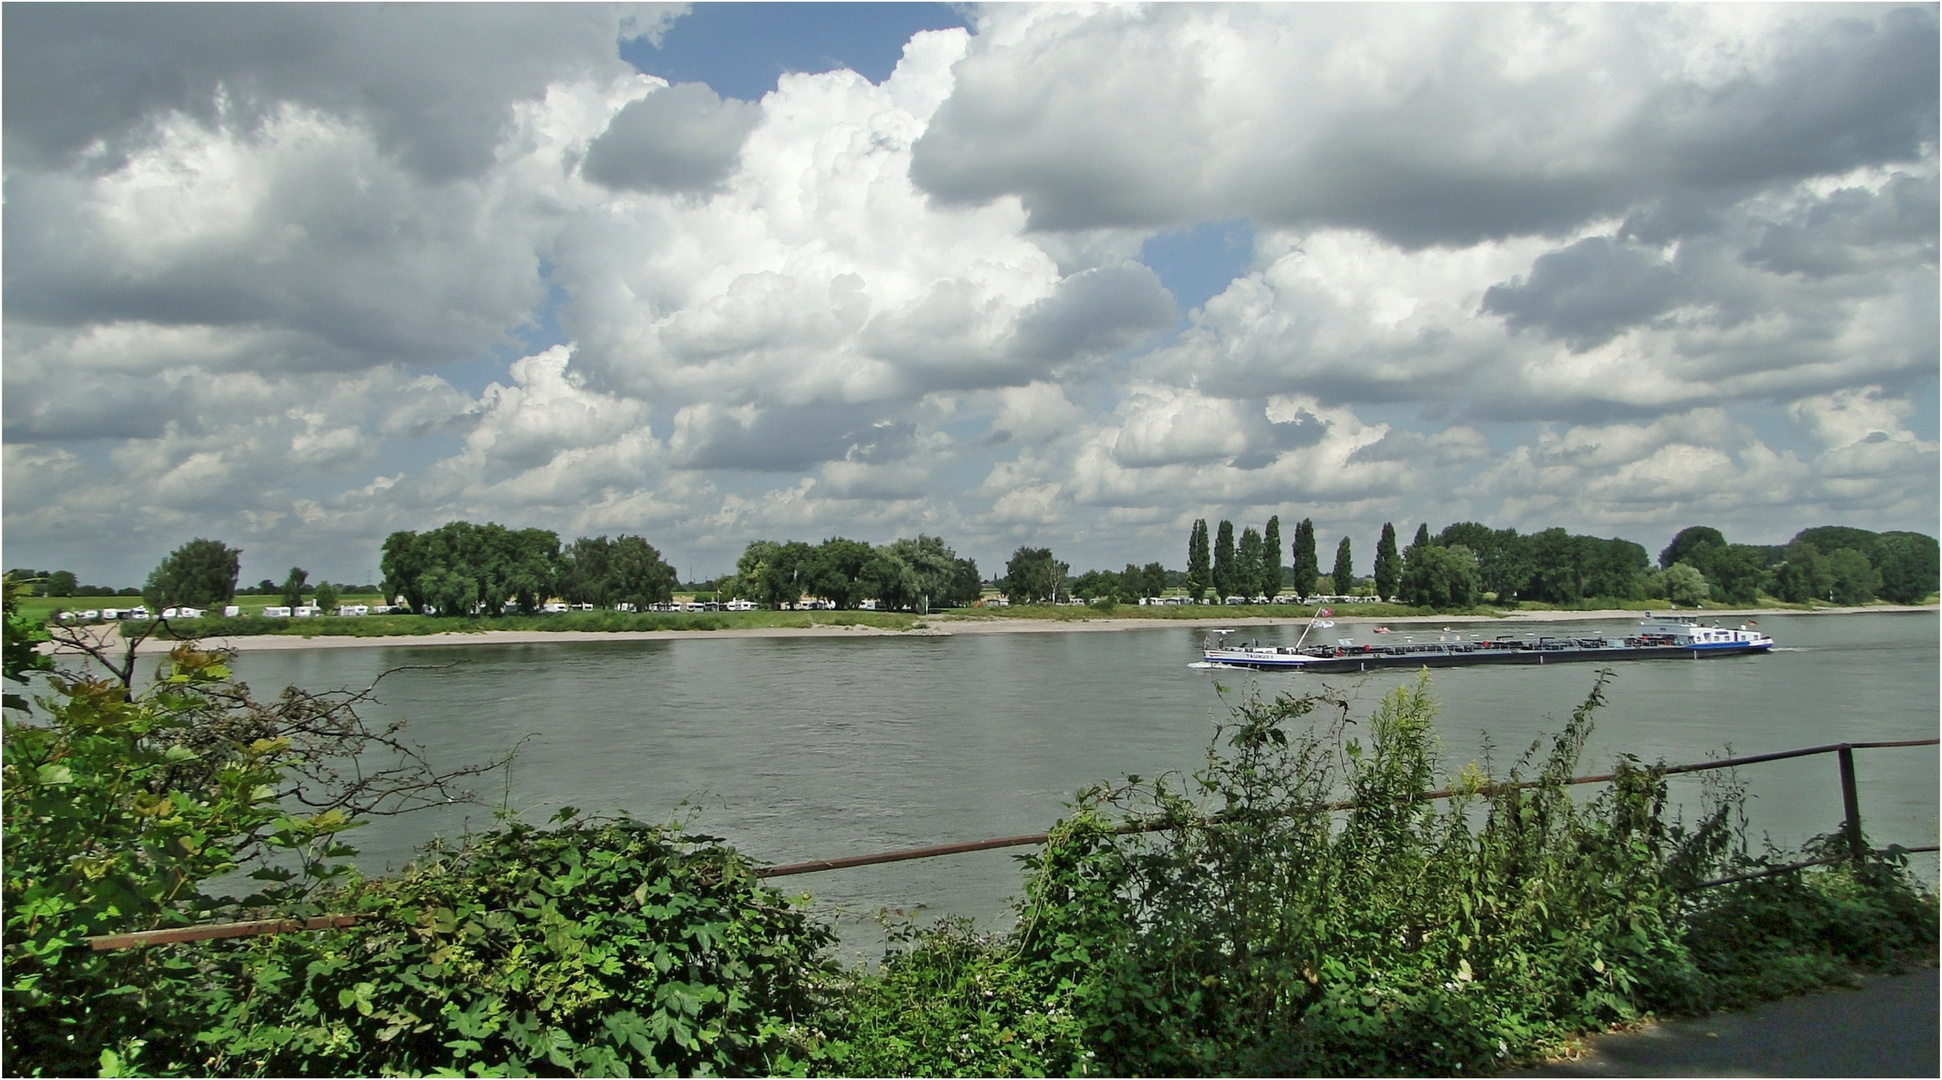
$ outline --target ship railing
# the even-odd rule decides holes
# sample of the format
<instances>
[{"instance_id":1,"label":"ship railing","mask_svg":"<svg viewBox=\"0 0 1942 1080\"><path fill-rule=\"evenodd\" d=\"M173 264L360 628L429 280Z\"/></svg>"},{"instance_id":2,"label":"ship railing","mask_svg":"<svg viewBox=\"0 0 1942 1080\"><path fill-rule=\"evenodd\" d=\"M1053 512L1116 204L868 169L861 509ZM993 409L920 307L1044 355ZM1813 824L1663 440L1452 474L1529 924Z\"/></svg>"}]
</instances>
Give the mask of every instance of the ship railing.
<instances>
[{"instance_id":1,"label":"ship railing","mask_svg":"<svg viewBox=\"0 0 1942 1080\"><path fill-rule=\"evenodd\" d=\"M1836 755L1845 817L1839 829L1846 850L1835 854L1711 880L1691 886L1692 891L1794 872L1847 860L1860 865L1873 853L1862 832L1854 752L1860 750L1936 747L1942 739L1848 742L1663 767L1666 776L1713 771L1826 754ZM265 919L93 936L86 939L96 951L348 927L360 921L356 914L334 914L305 919ZM1045 844L1050 833L1027 834L758 867L754 876L767 879ZM1425 792L1416 797L1422 801L1444 800L1468 792L1484 795L1543 786L1544 780L1486 785L1475 789L1445 789ZM1159 832L1181 827L1178 821L1133 821L1109 830L1121 835ZM1569 778L1565 785L1610 783L1617 775L1609 773ZM1334 812L1357 808L1353 799L1316 805L1307 812ZM1885 849L1908 854L1938 852L1938 845L1896 845ZM1220 826L1218 816L1202 821L1204 826Z\"/></svg>"}]
</instances>

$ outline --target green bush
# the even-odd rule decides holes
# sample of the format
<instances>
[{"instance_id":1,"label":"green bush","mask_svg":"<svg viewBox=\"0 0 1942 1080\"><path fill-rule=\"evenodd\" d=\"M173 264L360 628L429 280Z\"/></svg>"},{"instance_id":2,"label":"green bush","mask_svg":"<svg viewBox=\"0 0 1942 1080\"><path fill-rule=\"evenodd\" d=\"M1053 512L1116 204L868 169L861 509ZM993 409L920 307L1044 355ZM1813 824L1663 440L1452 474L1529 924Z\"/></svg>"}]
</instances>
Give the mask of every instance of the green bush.
<instances>
[{"instance_id":1,"label":"green bush","mask_svg":"<svg viewBox=\"0 0 1942 1080\"><path fill-rule=\"evenodd\" d=\"M189 1070L259 1075L410 1074L445 1071L490 1075L637 1075L764 1074L796 1071L815 980L826 971L831 932L773 889L759 884L745 858L706 839L628 821L575 821L549 831L515 823L459 850L436 848L396 879L360 884L330 898L332 909L358 912L364 921L345 933L258 938L229 957L239 978L209 980L204 989L206 1059Z\"/></svg>"}]
</instances>

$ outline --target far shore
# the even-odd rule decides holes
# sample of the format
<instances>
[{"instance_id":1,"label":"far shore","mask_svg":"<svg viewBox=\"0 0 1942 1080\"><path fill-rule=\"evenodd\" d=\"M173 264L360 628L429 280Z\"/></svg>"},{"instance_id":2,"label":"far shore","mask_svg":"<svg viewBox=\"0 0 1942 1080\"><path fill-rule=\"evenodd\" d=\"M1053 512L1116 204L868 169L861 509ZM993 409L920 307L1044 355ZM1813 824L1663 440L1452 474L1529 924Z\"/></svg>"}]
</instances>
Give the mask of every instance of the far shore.
<instances>
[{"instance_id":1,"label":"far shore","mask_svg":"<svg viewBox=\"0 0 1942 1080\"><path fill-rule=\"evenodd\" d=\"M922 626L904 630L854 625L829 625L800 628L730 628L707 630L600 631L485 631L363 637L283 634L211 637L204 643L240 652L347 648L540 644L544 643L771 638L836 638L946 636L961 634L1104 632L1189 627L1255 627L1303 625L1310 617L1112 618L1052 619L967 617L940 615L925 620ZM1333 616L1338 626L1448 626L1483 623L1534 624L1643 618L1640 610L1609 610L1512 612L1501 615ZM1712 609L1680 612L1720 620L1758 618L1763 616L1935 612L1939 605L1878 605L1807 610L1775 609ZM167 652L176 642L149 638L137 649L140 655ZM119 652L116 626L93 627L99 640ZM43 645L41 650L68 653L74 650Z\"/></svg>"}]
</instances>

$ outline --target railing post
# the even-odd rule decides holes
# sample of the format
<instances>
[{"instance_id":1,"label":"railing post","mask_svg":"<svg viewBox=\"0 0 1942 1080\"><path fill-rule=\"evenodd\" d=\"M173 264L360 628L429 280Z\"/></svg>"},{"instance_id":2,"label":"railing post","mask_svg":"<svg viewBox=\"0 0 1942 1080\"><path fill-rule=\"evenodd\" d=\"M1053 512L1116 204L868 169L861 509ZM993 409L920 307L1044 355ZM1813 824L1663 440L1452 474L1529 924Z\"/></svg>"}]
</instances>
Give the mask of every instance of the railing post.
<instances>
[{"instance_id":1,"label":"railing post","mask_svg":"<svg viewBox=\"0 0 1942 1080\"><path fill-rule=\"evenodd\" d=\"M1837 751L1846 819L1843 826L1853 860L1858 868L1864 862L1868 853L1862 833L1858 800L1858 793L1853 758L1852 747L1842 743Z\"/></svg>"}]
</instances>

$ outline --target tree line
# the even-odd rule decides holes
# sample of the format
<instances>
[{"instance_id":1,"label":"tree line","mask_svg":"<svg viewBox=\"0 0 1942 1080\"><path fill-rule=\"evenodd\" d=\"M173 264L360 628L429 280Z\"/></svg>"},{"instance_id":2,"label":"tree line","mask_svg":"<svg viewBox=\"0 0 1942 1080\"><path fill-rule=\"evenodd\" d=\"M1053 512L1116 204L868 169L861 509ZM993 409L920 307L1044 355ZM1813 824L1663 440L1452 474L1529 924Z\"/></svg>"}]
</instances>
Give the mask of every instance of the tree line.
<instances>
[{"instance_id":1,"label":"tree line","mask_svg":"<svg viewBox=\"0 0 1942 1080\"><path fill-rule=\"evenodd\" d=\"M1935 593L1942 575L1936 539L1919 533L1824 526L1804 530L1785 545L1733 545L1716 527L1694 526L1680 531L1654 562L1643 546L1625 539L1572 534L1559 527L1526 534L1472 522L1454 523L1433 536L1424 522L1407 548L1398 551L1394 524L1383 525L1369 576L1356 574L1350 537L1341 537L1330 574L1320 575L1313 520L1299 522L1290 550L1292 587L1303 595L1364 595L1437 608L1469 607L1481 601L1574 604L1588 600L1753 603L1763 594L1788 602L1825 601L1858 605L1876 599L1913 604ZM1190 597L1274 596L1282 586L1278 518L1270 518L1263 532L1246 526L1237 543L1231 521L1220 521L1210 550L1206 520L1195 520L1188 539L1186 587Z\"/></svg>"},{"instance_id":2,"label":"tree line","mask_svg":"<svg viewBox=\"0 0 1942 1080\"><path fill-rule=\"evenodd\" d=\"M499 615L507 606L522 614L532 614L550 597L604 608L630 604L636 611L670 603L676 582L676 571L646 539L633 535L582 537L563 547L555 532L541 529L509 529L494 523L482 525L456 521L426 532L395 531L384 542L380 564L386 597L400 597L416 612Z\"/></svg>"},{"instance_id":3,"label":"tree line","mask_svg":"<svg viewBox=\"0 0 1942 1080\"><path fill-rule=\"evenodd\" d=\"M1938 541L1925 534L1826 526L1805 529L1784 545L1738 545L1710 525L1684 528L1654 560L1637 542L1548 529L1529 534L1459 521L1432 535L1426 522L1400 550L1393 523L1382 526L1367 576L1357 572L1351 537L1340 536L1329 573L1321 573L1315 524L1307 517L1295 525L1285 565L1278 515L1259 528L1196 520L1190 529L1185 572L1129 562L1123 571L1091 570L1077 576L1046 547L1020 546L994 584L1015 603L1045 603L1068 597L1132 602L1180 587L1191 599L1337 595L1392 599L1415 607L1462 608L1485 601L1572 604L1593 600L1752 603L1764 594L1786 602L1919 603L1938 589ZM666 605L680 586L674 568L642 536L581 537L563 546L555 532L457 521L424 532L396 531L382 545L383 593L420 612L498 614L507 609L530 614L551 597L599 607ZM872 600L880 609L922 611L975 604L983 586L975 561L960 557L939 537L922 535L879 546L837 536L820 542L758 540L747 545L733 573L713 583L716 599L745 599L769 608L792 607L809 595L846 610ZM172 551L150 574L139 594L150 607L227 605L239 591L281 596L292 607L311 594L327 610L341 590L293 566L281 586L266 578L251 590L236 587L241 550L199 537ZM137 590L82 586L70 571L9 571L47 596L130 595Z\"/></svg>"},{"instance_id":4,"label":"tree line","mask_svg":"<svg viewBox=\"0 0 1942 1080\"><path fill-rule=\"evenodd\" d=\"M865 600L874 601L878 609L924 612L939 608L967 606L977 603L983 585L974 559L961 558L940 538L922 534L880 545L835 536L813 546L801 541L756 540L748 545L737 562L735 573L715 583L717 599L745 599L769 608L794 607L805 595L825 600L838 609L855 609Z\"/></svg>"}]
</instances>

